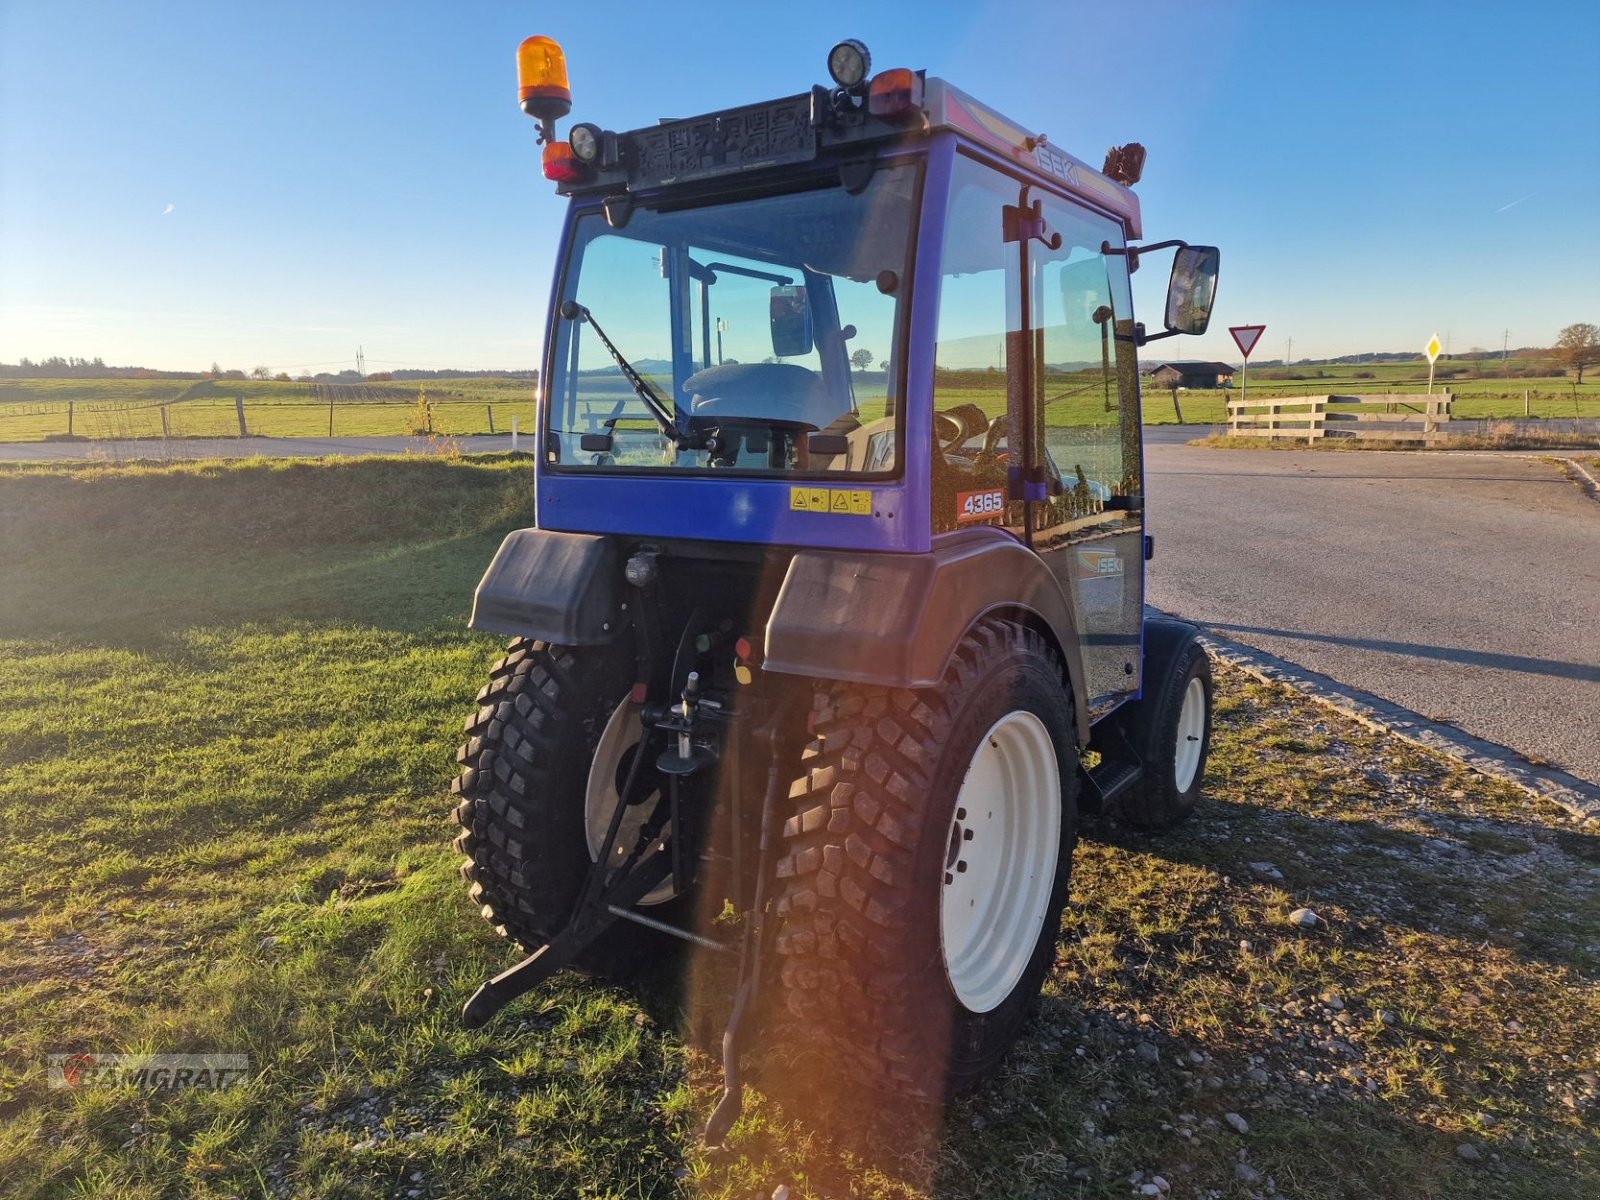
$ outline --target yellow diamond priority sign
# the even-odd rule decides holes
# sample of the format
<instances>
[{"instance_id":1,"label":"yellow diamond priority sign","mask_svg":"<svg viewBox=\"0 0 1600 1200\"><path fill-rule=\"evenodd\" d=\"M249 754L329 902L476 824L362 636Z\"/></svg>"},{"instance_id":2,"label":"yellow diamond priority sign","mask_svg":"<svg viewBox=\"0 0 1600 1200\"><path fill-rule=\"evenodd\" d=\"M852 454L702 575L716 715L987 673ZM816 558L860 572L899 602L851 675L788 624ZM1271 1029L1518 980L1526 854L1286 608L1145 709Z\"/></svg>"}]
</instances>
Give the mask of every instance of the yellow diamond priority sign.
<instances>
[{"instance_id":1,"label":"yellow diamond priority sign","mask_svg":"<svg viewBox=\"0 0 1600 1200\"><path fill-rule=\"evenodd\" d=\"M1425 349L1428 360L1431 365L1436 361L1442 351L1442 346L1437 334L1433 334Z\"/></svg>"}]
</instances>

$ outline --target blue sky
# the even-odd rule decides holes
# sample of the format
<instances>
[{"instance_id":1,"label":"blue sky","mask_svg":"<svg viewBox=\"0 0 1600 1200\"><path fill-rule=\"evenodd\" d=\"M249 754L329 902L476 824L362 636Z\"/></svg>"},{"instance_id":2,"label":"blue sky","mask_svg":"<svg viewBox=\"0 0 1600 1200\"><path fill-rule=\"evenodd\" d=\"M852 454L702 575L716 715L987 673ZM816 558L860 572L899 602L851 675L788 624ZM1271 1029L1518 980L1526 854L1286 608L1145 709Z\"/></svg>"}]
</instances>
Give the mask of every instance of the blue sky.
<instances>
[{"instance_id":1,"label":"blue sky","mask_svg":"<svg viewBox=\"0 0 1600 1200\"><path fill-rule=\"evenodd\" d=\"M516 109L514 49L529 32L553 35L567 48L577 118L619 128L801 90L825 79L824 53L841 36L865 39L879 66L926 67L1095 164L1108 144L1140 139L1151 151L1142 193L1148 240L1177 236L1222 246L1223 272L1212 335L1175 340L1181 356L1237 358L1226 325L1266 323L1258 358L1324 356L1371 349L1420 349L1435 329L1455 349L1548 344L1565 323L1600 320L1600 147L1600 4L1574 3L1170 3L664 4L379 3L354 0L239 5L169 0L0 0L0 362L62 354L174 368L340 369L364 345L369 371L391 366L526 367L536 364L562 204L540 176L533 124ZM1139 275L1141 315L1159 320L1160 270Z\"/></svg>"}]
</instances>

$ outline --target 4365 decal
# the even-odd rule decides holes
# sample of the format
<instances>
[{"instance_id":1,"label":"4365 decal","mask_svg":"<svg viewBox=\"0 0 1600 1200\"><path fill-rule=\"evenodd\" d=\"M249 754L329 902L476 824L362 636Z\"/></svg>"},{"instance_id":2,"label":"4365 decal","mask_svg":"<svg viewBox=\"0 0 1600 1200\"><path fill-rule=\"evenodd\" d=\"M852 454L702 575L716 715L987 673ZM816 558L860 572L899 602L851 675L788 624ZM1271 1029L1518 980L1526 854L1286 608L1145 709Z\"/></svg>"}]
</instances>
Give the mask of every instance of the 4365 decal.
<instances>
[{"instance_id":1,"label":"4365 decal","mask_svg":"<svg viewBox=\"0 0 1600 1200\"><path fill-rule=\"evenodd\" d=\"M1003 489L986 489L988 490L961 492L956 495L956 519L958 523L991 519L1002 516L1005 510L1005 498Z\"/></svg>"}]
</instances>

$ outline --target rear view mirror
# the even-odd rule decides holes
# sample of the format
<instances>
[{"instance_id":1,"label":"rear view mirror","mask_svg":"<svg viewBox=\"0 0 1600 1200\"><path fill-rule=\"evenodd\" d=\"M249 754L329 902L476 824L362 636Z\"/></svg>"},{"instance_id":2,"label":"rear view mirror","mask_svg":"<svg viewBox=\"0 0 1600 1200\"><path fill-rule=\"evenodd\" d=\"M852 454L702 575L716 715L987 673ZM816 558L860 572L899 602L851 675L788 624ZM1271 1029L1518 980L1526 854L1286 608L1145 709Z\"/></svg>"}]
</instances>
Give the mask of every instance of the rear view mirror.
<instances>
[{"instance_id":1,"label":"rear view mirror","mask_svg":"<svg viewBox=\"0 0 1600 1200\"><path fill-rule=\"evenodd\" d=\"M770 292L769 311L773 354L779 357L791 357L809 354L814 347L813 329L806 291L804 285L782 285L773 287Z\"/></svg>"},{"instance_id":2,"label":"rear view mirror","mask_svg":"<svg viewBox=\"0 0 1600 1200\"><path fill-rule=\"evenodd\" d=\"M1190 335L1204 334L1208 326L1215 297L1221 251L1216 247L1204 246L1183 246L1175 255L1169 286L1164 325L1169 332Z\"/></svg>"}]
</instances>

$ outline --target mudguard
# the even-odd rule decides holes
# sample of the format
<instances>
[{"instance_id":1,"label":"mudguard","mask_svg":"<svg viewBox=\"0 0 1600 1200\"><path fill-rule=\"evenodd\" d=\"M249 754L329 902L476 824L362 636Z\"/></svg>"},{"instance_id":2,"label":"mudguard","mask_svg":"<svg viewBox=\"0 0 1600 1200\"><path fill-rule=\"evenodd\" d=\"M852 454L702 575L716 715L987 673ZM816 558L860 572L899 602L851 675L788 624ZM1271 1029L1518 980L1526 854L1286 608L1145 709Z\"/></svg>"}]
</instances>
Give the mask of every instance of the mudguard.
<instances>
[{"instance_id":1,"label":"mudguard","mask_svg":"<svg viewBox=\"0 0 1600 1200\"><path fill-rule=\"evenodd\" d=\"M476 630L530 637L568 646L600 645L614 640L619 624L619 589L621 574L615 540L604 536L525 529L512 532L504 540L476 590L469 627Z\"/></svg>"},{"instance_id":2,"label":"mudguard","mask_svg":"<svg viewBox=\"0 0 1600 1200\"><path fill-rule=\"evenodd\" d=\"M933 687L941 681L962 636L982 616L1005 613L1034 617L1051 636L1065 661L1082 743L1089 739L1089 719L1077 626L1071 605L1053 573L1032 551L998 529L979 528L941 538L930 553L913 555L839 551L799 551L793 556L766 629L764 669L782 673L908 688Z\"/></svg>"}]
</instances>

